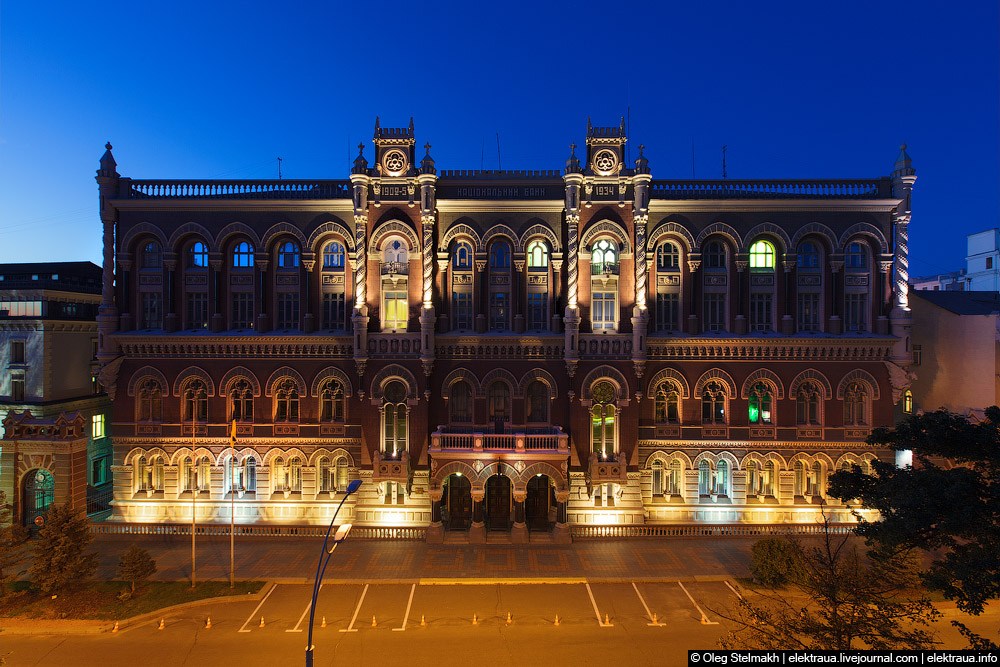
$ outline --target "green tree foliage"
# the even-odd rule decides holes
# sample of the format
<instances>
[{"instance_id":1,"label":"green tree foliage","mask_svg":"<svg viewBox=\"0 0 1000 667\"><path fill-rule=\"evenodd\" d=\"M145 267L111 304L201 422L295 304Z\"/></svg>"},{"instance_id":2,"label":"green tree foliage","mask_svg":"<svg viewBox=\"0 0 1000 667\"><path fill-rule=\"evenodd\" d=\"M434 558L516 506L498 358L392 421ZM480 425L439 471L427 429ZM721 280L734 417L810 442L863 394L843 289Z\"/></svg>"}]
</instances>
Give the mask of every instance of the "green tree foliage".
<instances>
[{"instance_id":1,"label":"green tree foliage","mask_svg":"<svg viewBox=\"0 0 1000 667\"><path fill-rule=\"evenodd\" d=\"M914 467L897 468L892 464L875 463L875 476L864 475L860 470L838 472L831 477L831 493L841 498L856 498L867 508L878 510L879 519L868 522L862 521L859 531L872 544L884 549L915 547L925 550L931 558L930 566L922 575L926 585L955 601L961 610L974 615L981 614L988 600L1000 597L1000 426L1000 409L995 406L986 410L986 420L975 424L966 417L943 410L909 417L894 429L875 429L868 441L875 446L913 451Z\"/></svg>"},{"instance_id":2,"label":"green tree foliage","mask_svg":"<svg viewBox=\"0 0 1000 667\"><path fill-rule=\"evenodd\" d=\"M97 565L97 554L86 552L93 538L89 530L89 521L84 514L74 512L66 505L54 505L47 511L45 524L39 532L33 548L33 561L30 571L31 580L45 595L77 586L93 575Z\"/></svg>"},{"instance_id":3,"label":"green tree foliage","mask_svg":"<svg viewBox=\"0 0 1000 667\"><path fill-rule=\"evenodd\" d=\"M719 643L723 649L788 649L811 650L878 649L922 649L931 647L935 640L927 626L939 614L928 599L913 593L919 582L913 560L904 550L865 553L859 541L849 535L833 536L828 522L821 538L807 542L785 539L786 551L794 562L788 573L789 587L778 591L759 591L740 598L733 610L715 612L736 625Z\"/></svg>"},{"instance_id":4,"label":"green tree foliage","mask_svg":"<svg viewBox=\"0 0 1000 667\"><path fill-rule=\"evenodd\" d=\"M120 578L131 583L131 594L135 593L137 581L141 583L157 571L155 560L151 556L149 552L136 545L132 545L121 554L118 567L118 574Z\"/></svg>"},{"instance_id":5,"label":"green tree foliage","mask_svg":"<svg viewBox=\"0 0 1000 667\"><path fill-rule=\"evenodd\" d=\"M750 570L754 580L766 586L773 587L781 586L787 583L792 575L797 553L795 547L787 539L773 537L760 539L752 546Z\"/></svg>"},{"instance_id":6,"label":"green tree foliage","mask_svg":"<svg viewBox=\"0 0 1000 667\"><path fill-rule=\"evenodd\" d=\"M20 572L19 567L24 559L28 534L24 528L11 522L11 511L4 492L0 491L0 598L6 594L6 585L15 579Z\"/></svg>"}]
</instances>

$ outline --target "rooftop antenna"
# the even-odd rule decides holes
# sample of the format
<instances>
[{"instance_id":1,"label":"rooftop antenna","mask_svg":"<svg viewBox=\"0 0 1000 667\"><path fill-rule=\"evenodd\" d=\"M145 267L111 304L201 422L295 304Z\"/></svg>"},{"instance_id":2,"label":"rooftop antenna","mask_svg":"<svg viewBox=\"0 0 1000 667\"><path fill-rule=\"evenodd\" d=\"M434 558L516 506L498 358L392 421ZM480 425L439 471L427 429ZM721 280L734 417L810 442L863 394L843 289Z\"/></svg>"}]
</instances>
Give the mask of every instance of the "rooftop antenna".
<instances>
[{"instance_id":1,"label":"rooftop antenna","mask_svg":"<svg viewBox=\"0 0 1000 667\"><path fill-rule=\"evenodd\" d=\"M277 157L278 175L278 180L282 180L282 159L281 157Z\"/></svg>"},{"instance_id":2,"label":"rooftop antenna","mask_svg":"<svg viewBox=\"0 0 1000 667\"><path fill-rule=\"evenodd\" d=\"M725 180L727 179L727 170L726 159L727 145L722 145L722 179Z\"/></svg>"},{"instance_id":3,"label":"rooftop antenna","mask_svg":"<svg viewBox=\"0 0 1000 667\"><path fill-rule=\"evenodd\" d=\"M496 134L497 143L498 159L498 170L502 172L502 166L500 146L499 131Z\"/></svg>"}]
</instances>

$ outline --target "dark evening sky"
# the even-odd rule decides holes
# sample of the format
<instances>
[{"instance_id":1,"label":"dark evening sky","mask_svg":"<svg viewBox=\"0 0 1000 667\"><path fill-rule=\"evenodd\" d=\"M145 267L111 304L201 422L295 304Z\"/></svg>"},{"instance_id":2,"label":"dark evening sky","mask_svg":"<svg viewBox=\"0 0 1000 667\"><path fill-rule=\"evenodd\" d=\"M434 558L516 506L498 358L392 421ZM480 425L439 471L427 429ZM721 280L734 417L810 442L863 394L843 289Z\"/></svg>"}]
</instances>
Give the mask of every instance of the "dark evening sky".
<instances>
[{"instance_id":1,"label":"dark evening sky","mask_svg":"<svg viewBox=\"0 0 1000 667\"><path fill-rule=\"evenodd\" d=\"M275 178L280 155L285 178L346 178L360 140L370 160L375 115L387 126L403 126L414 116L418 145L430 142L439 169L498 168L497 133L503 168L562 169L572 141L582 145L588 116L598 125L613 125L629 111L631 156L645 143L654 178L719 178L722 146L726 144L729 179L887 176L904 140L917 170L911 242L911 275L921 275L964 267L965 234L1000 225L1000 54L998 2L716 3L460 3L202 2L2 3L0 16L0 261L101 260L95 172L105 141L112 141L121 174L138 178Z\"/></svg>"}]
</instances>

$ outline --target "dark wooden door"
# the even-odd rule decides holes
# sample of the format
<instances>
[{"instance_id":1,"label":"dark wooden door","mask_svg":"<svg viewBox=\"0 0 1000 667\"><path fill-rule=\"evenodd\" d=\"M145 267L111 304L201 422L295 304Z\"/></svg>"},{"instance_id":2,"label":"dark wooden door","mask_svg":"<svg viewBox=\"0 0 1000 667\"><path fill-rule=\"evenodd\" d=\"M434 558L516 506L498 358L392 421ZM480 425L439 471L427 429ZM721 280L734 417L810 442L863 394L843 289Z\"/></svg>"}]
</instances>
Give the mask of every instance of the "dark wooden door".
<instances>
[{"instance_id":1,"label":"dark wooden door","mask_svg":"<svg viewBox=\"0 0 1000 667\"><path fill-rule=\"evenodd\" d=\"M536 531L547 531L549 527L550 489L550 478L543 475L532 477L527 484L527 492L525 505L526 521L529 530Z\"/></svg>"},{"instance_id":2,"label":"dark wooden door","mask_svg":"<svg viewBox=\"0 0 1000 667\"><path fill-rule=\"evenodd\" d=\"M497 531L510 531L511 513L511 483L509 478L503 475L494 475L488 479L486 486L486 521L488 530Z\"/></svg>"},{"instance_id":3,"label":"dark wooden door","mask_svg":"<svg viewBox=\"0 0 1000 667\"><path fill-rule=\"evenodd\" d=\"M447 511L448 509L447 526L448 530L466 530L470 527L472 512L471 483L467 477L453 475L449 477L448 486Z\"/></svg>"}]
</instances>

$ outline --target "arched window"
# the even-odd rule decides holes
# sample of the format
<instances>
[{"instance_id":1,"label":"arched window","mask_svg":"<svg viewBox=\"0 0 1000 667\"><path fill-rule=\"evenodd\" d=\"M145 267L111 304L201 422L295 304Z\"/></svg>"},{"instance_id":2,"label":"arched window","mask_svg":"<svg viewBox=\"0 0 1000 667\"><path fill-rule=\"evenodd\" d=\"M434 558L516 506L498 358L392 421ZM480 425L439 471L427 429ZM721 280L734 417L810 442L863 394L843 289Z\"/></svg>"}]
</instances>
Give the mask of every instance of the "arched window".
<instances>
[{"instance_id":1,"label":"arched window","mask_svg":"<svg viewBox=\"0 0 1000 667\"><path fill-rule=\"evenodd\" d=\"M770 242L763 240L758 240L751 245L749 253L750 268L752 272L773 272L775 267L775 248Z\"/></svg>"},{"instance_id":2,"label":"arched window","mask_svg":"<svg viewBox=\"0 0 1000 667\"><path fill-rule=\"evenodd\" d=\"M348 460L344 457L340 457L336 460L335 467L335 475L336 491L341 492L346 492L350 482Z\"/></svg>"},{"instance_id":3,"label":"arched window","mask_svg":"<svg viewBox=\"0 0 1000 667\"><path fill-rule=\"evenodd\" d=\"M211 463L209 457L201 457L198 462L197 469L197 487L200 493L205 493L210 492L211 488Z\"/></svg>"},{"instance_id":4,"label":"arched window","mask_svg":"<svg viewBox=\"0 0 1000 667\"><path fill-rule=\"evenodd\" d=\"M242 476L243 490L248 493L255 493L257 480L257 462L254 457L248 456L243 460L242 469Z\"/></svg>"},{"instance_id":5,"label":"arched window","mask_svg":"<svg viewBox=\"0 0 1000 667\"><path fill-rule=\"evenodd\" d=\"M254 417L253 412L253 387L247 379L243 378L238 378L230 387L231 419L239 421L252 422Z\"/></svg>"},{"instance_id":6,"label":"arched window","mask_svg":"<svg viewBox=\"0 0 1000 667\"><path fill-rule=\"evenodd\" d=\"M535 240L530 243L527 250L527 263L529 270L542 271L547 269L549 262L549 254L547 245L542 240Z\"/></svg>"},{"instance_id":7,"label":"arched window","mask_svg":"<svg viewBox=\"0 0 1000 667\"><path fill-rule=\"evenodd\" d=\"M853 242L847 245L845 256L845 268L849 270L862 270L867 269L868 264L867 259L867 254L865 250L865 246L859 242Z\"/></svg>"},{"instance_id":8,"label":"arched window","mask_svg":"<svg viewBox=\"0 0 1000 667\"><path fill-rule=\"evenodd\" d=\"M274 492L279 492L290 491L290 487L287 469L284 458L280 456L273 458L272 465L271 476L272 488Z\"/></svg>"},{"instance_id":9,"label":"arched window","mask_svg":"<svg viewBox=\"0 0 1000 667\"><path fill-rule=\"evenodd\" d=\"M860 426L869 424L867 407L869 394L867 386L863 383L859 382L853 382L848 385L845 391L844 407L845 411L845 425Z\"/></svg>"},{"instance_id":10,"label":"arched window","mask_svg":"<svg viewBox=\"0 0 1000 667\"><path fill-rule=\"evenodd\" d=\"M667 241L658 245L656 251L656 267L658 272L675 272L680 270L680 252L678 247L674 242Z\"/></svg>"},{"instance_id":11,"label":"arched window","mask_svg":"<svg viewBox=\"0 0 1000 667\"><path fill-rule=\"evenodd\" d=\"M254 247L246 241L241 241L233 248L232 266L235 268L249 268L254 266Z\"/></svg>"},{"instance_id":12,"label":"arched window","mask_svg":"<svg viewBox=\"0 0 1000 667\"><path fill-rule=\"evenodd\" d=\"M407 247L399 238L393 238L388 241L383 249L382 280L382 331L405 331L408 325L409 315L409 309L407 288L408 262L408 252Z\"/></svg>"},{"instance_id":13,"label":"arched window","mask_svg":"<svg viewBox=\"0 0 1000 667\"><path fill-rule=\"evenodd\" d=\"M751 424L768 424L772 423L772 410L773 398L772 391L769 385L762 382L758 382L751 388L750 392L748 408L748 419Z\"/></svg>"},{"instance_id":14,"label":"arched window","mask_svg":"<svg viewBox=\"0 0 1000 667\"><path fill-rule=\"evenodd\" d=\"M727 255L725 247L722 242L716 240L708 242L705 246L703 253L706 268L711 269L725 269L727 266Z\"/></svg>"},{"instance_id":15,"label":"arched window","mask_svg":"<svg viewBox=\"0 0 1000 667\"><path fill-rule=\"evenodd\" d=\"M511 260L510 247L506 241L497 241L491 247L489 262L490 268L495 269L509 269Z\"/></svg>"},{"instance_id":16,"label":"arched window","mask_svg":"<svg viewBox=\"0 0 1000 667\"><path fill-rule=\"evenodd\" d=\"M279 246L278 257L278 268L288 270L299 267L300 255L297 243L290 241L285 241Z\"/></svg>"},{"instance_id":17,"label":"arched window","mask_svg":"<svg viewBox=\"0 0 1000 667\"><path fill-rule=\"evenodd\" d=\"M407 438L408 434L407 423L406 386L400 380L393 380L386 384L383 393L382 415L383 433L383 452L386 457L394 459L399 458L407 448Z\"/></svg>"},{"instance_id":18,"label":"arched window","mask_svg":"<svg viewBox=\"0 0 1000 667\"><path fill-rule=\"evenodd\" d=\"M289 462L288 470L289 482L289 491L297 493L301 492L301 478L302 462L299 457L292 457Z\"/></svg>"},{"instance_id":19,"label":"arched window","mask_svg":"<svg viewBox=\"0 0 1000 667\"><path fill-rule=\"evenodd\" d=\"M491 384L488 391L489 421L495 424L509 422L511 417L510 402L510 390L507 384L501 381L496 381Z\"/></svg>"},{"instance_id":20,"label":"arched window","mask_svg":"<svg viewBox=\"0 0 1000 667\"><path fill-rule=\"evenodd\" d=\"M144 245L141 255L140 269L162 269L162 254L160 244L156 241L149 241Z\"/></svg>"},{"instance_id":21,"label":"arched window","mask_svg":"<svg viewBox=\"0 0 1000 667\"><path fill-rule=\"evenodd\" d=\"M335 490L335 483L336 481L334 476L335 470L331 465L330 458L323 456L317 461L317 472L320 484L319 489L320 492L329 492Z\"/></svg>"},{"instance_id":22,"label":"arched window","mask_svg":"<svg viewBox=\"0 0 1000 667\"><path fill-rule=\"evenodd\" d=\"M510 329L511 307L511 279L510 272L511 254L509 245L506 241L500 240L493 243L490 249L489 260L490 277L489 292L489 326L491 331L505 331Z\"/></svg>"},{"instance_id":23,"label":"arched window","mask_svg":"<svg viewBox=\"0 0 1000 667\"><path fill-rule=\"evenodd\" d=\"M299 397L297 385L293 379L285 377L281 379L276 385L274 393L275 399L275 413L274 420L277 422L291 422L298 421L299 415Z\"/></svg>"},{"instance_id":24,"label":"arched window","mask_svg":"<svg viewBox=\"0 0 1000 667\"><path fill-rule=\"evenodd\" d=\"M799 244L797 263L797 270L815 270L819 268L819 251L815 243L811 241L805 241Z\"/></svg>"},{"instance_id":25,"label":"arched window","mask_svg":"<svg viewBox=\"0 0 1000 667\"><path fill-rule=\"evenodd\" d=\"M196 241L189 247L187 255L187 268L192 269L206 269L208 266L208 249L205 243L200 241Z\"/></svg>"},{"instance_id":26,"label":"arched window","mask_svg":"<svg viewBox=\"0 0 1000 667\"><path fill-rule=\"evenodd\" d=\"M593 244L591 261L592 275L618 275L619 271L618 256L618 245L613 241L606 238L602 238Z\"/></svg>"},{"instance_id":27,"label":"arched window","mask_svg":"<svg viewBox=\"0 0 1000 667\"><path fill-rule=\"evenodd\" d=\"M197 473L193 457L184 457L180 464L179 477L180 491L185 492L192 491L196 485Z\"/></svg>"},{"instance_id":28,"label":"arched window","mask_svg":"<svg viewBox=\"0 0 1000 667\"><path fill-rule=\"evenodd\" d=\"M340 422L345 420L345 392L342 384L339 380L331 379L323 383L320 390L320 420L326 422Z\"/></svg>"},{"instance_id":29,"label":"arched window","mask_svg":"<svg viewBox=\"0 0 1000 667\"><path fill-rule=\"evenodd\" d=\"M903 398L903 409L904 413L909 414L913 414L913 396L911 390L905 390Z\"/></svg>"},{"instance_id":30,"label":"arched window","mask_svg":"<svg viewBox=\"0 0 1000 667\"><path fill-rule=\"evenodd\" d=\"M137 492L147 491L151 488L148 473L148 462L145 456L140 456L134 464L135 487Z\"/></svg>"},{"instance_id":31,"label":"arched window","mask_svg":"<svg viewBox=\"0 0 1000 667\"><path fill-rule=\"evenodd\" d=\"M549 406L550 398L549 387L545 383L536 380L529 384L527 390L527 421L533 423L547 423L549 420Z\"/></svg>"},{"instance_id":32,"label":"arched window","mask_svg":"<svg viewBox=\"0 0 1000 667\"><path fill-rule=\"evenodd\" d=\"M616 407L615 402L617 392L613 384L606 381L599 381L592 386L591 394L593 403L591 409L592 433L592 452L596 453L603 461L613 458L617 451Z\"/></svg>"},{"instance_id":33,"label":"arched window","mask_svg":"<svg viewBox=\"0 0 1000 667\"><path fill-rule=\"evenodd\" d=\"M806 467L801 460L795 462L793 467L794 493L795 496L801 496L808 495L808 477L806 471Z\"/></svg>"},{"instance_id":34,"label":"arched window","mask_svg":"<svg viewBox=\"0 0 1000 667\"><path fill-rule=\"evenodd\" d=\"M681 461L675 458L670 463L665 491L665 494L683 496L683 466Z\"/></svg>"},{"instance_id":35,"label":"arched window","mask_svg":"<svg viewBox=\"0 0 1000 667\"><path fill-rule=\"evenodd\" d=\"M800 386L796 394L796 424L801 426L816 425L820 425L820 406L821 397L819 388L814 382L804 382Z\"/></svg>"},{"instance_id":36,"label":"arched window","mask_svg":"<svg viewBox=\"0 0 1000 667\"><path fill-rule=\"evenodd\" d=\"M188 381L182 394L183 398L183 402L182 421L187 422L195 421L202 422L207 421L207 389L205 383L200 379L196 378Z\"/></svg>"},{"instance_id":37,"label":"arched window","mask_svg":"<svg viewBox=\"0 0 1000 667\"><path fill-rule=\"evenodd\" d=\"M822 465L819 461L815 461L811 467L811 473L808 480L807 491L810 496L821 496L825 494L826 490L826 486L825 471Z\"/></svg>"},{"instance_id":38,"label":"arched window","mask_svg":"<svg viewBox=\"0 0 1000 667\"><path fill-rule=\"evenodd\" d=\"M652 462L651 467L651 494L654 499L664 496L664 465L662 461L658 459Z\"/></svg>"},{"instance_id":39,"label":"arched window","mask_svg":"<svg viewBox=\"0 0 1000 667\"><path fill-rule=\"evenodd\" d=\"M469 423L473 421L472 408L472 392L470 386L465 381L458 381L451 385L448 405L449 411L449 420L453 423Z\"/></svg>"},{"instance_id":40,"label":"arched window","mask_svg":"<svg viewBox=\"0 0 1000 667\"><path fill-rule=\"evenodd\" d=\"M730 478L728 461L720 460L716 467L712 493L722 496L728 496L730 493L730 487L729 482Z\"/></svg>"},{"instance_id":41,"label":"arched window","mask_svg":"<svg viewBox=\"0 0 1000 667\"><path fill-rule=\"evenodd\" d=\"M746 466L746 474L747 496L758 495L762 493L761 488L762 480L759 465L756 461L749 461Z\"/></svg>"},{"instance_id":42,"label":"arched window","mask_svg":"<svg viewBox=\"0 0 1000 667\"><path fill-rule=\"evenodd\" d=\"M326 244L323 251L323 271L339 272L343 271L345 267L345 261L346 255L344 245L337 241L333 241Z\"/></svg>"},{"instance_id":43,"label":"arched window","mask_svg":"<svg viewBox=\"0 0 1000 667\"><path fill-rule=\"evenodd\" d=\"M680 413L679 402L680 393L676 385L672 382L667 381L660 384L657 388L654 403L654 422L657 424L675 424L679 423L679 417Z\"/></svg>"},{"instance_id":44,"label":"arched window","mask_svg":"<svg viewBox=\"0 0 1000 667\"><path fill-rule=\"evenodd\" d=\"M408 251L407 247L403 241L397 238L393 238L386 243L383 252L383 263L389 265L391 269L390 273L405 274L408 272Z\"/></svg>"},{"instance_id":45,"label":"arched window","mask_svg":"<svg viewBox=\"0 0 1000 667\"><path fill-rule=\"evenodd\" d=\"M144 422L157 422L161 420L162 416L162 392L159 384L154 378L147 378L140 385L138 389L137 396L138 414L137 421Z\"/></svg>"},{"instance_id":46,"label":"arched window","mask_svg":"<svg viewBox=\"0 0 1000 667\"><path fill-rule=\"evenodd\" d=\"M777 477L777 467L773 461L768 461L763 465L762 478L762 487L764 495L769 496L776 496L775 488L775 484Z\"/></svg>"},{"instance_id":47,"label":"arched window","mask_svg":"<svg viewBox=\"0 0 1000 667\"><path fill-rule=\"evenodd\" d=\"M707 496L713 493L714 483L714 478L708 461L703 459L699 462L698 467L699 496Z\"/></svg>"},{"instance_id":48,"label":"arched window","mask_svg":"<svg viewBox=\"0 0 1000 667\"><path fill-rule=\"evenodd\" d=\"M726 410L725 408L726 396L725 390L722 384L716 381L711 381L706 384L702 396L702 424L717 424L721 425L726 423Z\"/></svg>"},{"instance_id":49,"label":"arched window","mask_svg":"<svg viewBox=\"0 0 1000 667\"><path fill-rule=\"evenodd\" d=\"M468 242L460 241L455 244L452 256L452 265L454 269L463 270L471 270L473 262L473 251L471 246Z\"/></svg>"},{"instance_id":50,"label":"arched window","mask_svg":"<svg viewBox=\"0 0 1000 667\"><path fill-rule=\"evenodd\" d=\"M729 287L726 274L728 256L726 247L720 240L713 240L706 243L703 252L703 265L704 269L702 273L703 291L702 315L704 331L709 332L726 331L728 327L728 315L727 310Z\"/></svg>"}]
</instances>

